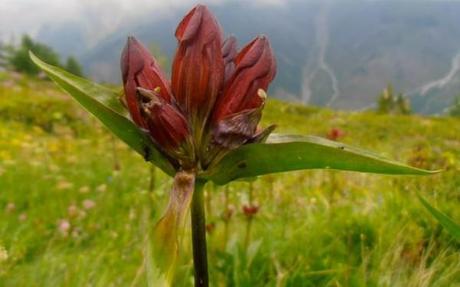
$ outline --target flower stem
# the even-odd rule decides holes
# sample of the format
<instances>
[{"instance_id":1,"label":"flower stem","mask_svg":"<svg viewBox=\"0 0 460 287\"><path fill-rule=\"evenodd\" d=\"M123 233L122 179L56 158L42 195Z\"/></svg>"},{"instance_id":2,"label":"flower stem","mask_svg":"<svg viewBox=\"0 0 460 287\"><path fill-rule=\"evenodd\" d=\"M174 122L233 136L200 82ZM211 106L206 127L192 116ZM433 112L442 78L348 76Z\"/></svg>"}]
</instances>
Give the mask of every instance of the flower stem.
<instances>
[{"instance_id":1,"label":"flower stem","mask_svg":"<svg viewBox=\"0 0 460 287\"><path fill-rule=\"evenodd\" d=\"M195 286L204 287L208 287L208 275L207 256L206 233L206 225L204 206L204 195L203 188L206 182L201 180L197 179L195 183L195 190L193 195L191 211L192 236L193 248L193 258L195 274Z\"/></svg>"},{"instance_id":2,"label":"flower stem","mask_svg":"<svg viewBox=\"0 0 460 287\"><path fill-rule=\"evenodd\" d=\"M251 235L252 223L253 219L252 216L247 218L246 227L246 231L244 243L244 250L247 252L251 239Z\"/></svg>"},{"instance_id":3,"label":"flower stem","mask_svg":"<svg viewBox=\"0 0 460 287\"><path fill-rule=\"evenodd\" d=\"M246 232L244 244L245 251L247 251L251 238L251 233L253 217L254 216L253 214L249 214L247 217L246 228ZM248 198L248 205L249 207L253 207L253 183L249 183Z\"/></svg>"},{"instance_id":4,"label":"flower stem","mask_svg":"<svg viewBox=\"0 0 460 287\"><path fill-rule=\"evenodd\" d=\"M111 142L113 158L114 162L113 165L113 170L115 171L119 171L121 168L120 160L119 159L117 150L116 145L116 139L114 135L112 135L111 138Z\"/></svg>"}]
</instances>

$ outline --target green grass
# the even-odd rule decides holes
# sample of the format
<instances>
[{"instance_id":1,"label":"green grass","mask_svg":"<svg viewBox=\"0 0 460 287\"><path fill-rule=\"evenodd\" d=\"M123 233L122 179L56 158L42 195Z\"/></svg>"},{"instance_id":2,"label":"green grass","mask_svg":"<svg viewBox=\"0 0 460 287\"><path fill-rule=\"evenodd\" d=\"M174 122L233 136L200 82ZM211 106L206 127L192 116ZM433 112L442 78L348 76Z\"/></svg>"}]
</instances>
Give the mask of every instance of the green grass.
<instances>
[{"instance_id":1,"label":"green grass","mask_svg":"<svg viewBox=\"0 0 460 287\"><path fill-rule=\"evenodd\" d=\"M426 211L415 196L418 192L455 221L460 223L460 120L446 117L430 117L377 115L371 112L350 113L293 105L270 99L264 114L263 124L277 123L279 132L309 134L325 136L333 126L345 131L343 142L376 151L388 157L427 169L445 169L443 173L429 177L387 176L331 171L306 171L264 176L251 183L241 182L232 183L226 188L207 185L207 213L211 231L208 236L211 285L219 286L460 286L460 245ZM149 192L150 176L149 164L112 136L67 96L55 89L52 84L3 74L0 78L0 286L147 286L149 281L145 261L146 236L166 205L171 180L159 172L155 172L155 189ZM191 286L193 281L190 234L186 234L176 286ZM250 192L260 210L253 218L248 236L248 219L241 210L248 201ZM233 211L229 221L224 220L227 210Z\"/></svg>"}]
</instances>

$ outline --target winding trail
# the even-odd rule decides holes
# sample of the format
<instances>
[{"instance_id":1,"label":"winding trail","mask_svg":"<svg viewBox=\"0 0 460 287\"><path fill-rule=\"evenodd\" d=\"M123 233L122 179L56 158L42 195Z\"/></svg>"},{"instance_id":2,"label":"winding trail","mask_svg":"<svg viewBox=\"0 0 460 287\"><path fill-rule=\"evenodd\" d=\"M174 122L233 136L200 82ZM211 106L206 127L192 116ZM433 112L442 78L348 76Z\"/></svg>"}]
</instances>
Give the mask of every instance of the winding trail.
<instances>
[{"instance_id":1,"label":"winding trail","mask_svg":"<svg viewBox=\"0 0 460 287\"><path fill-rule=\"evenodd\" d=\"M325 58L329 43L329 8L327 4L324 4L320 9L318 14L315 20L315 34L316 44L318 51L318 58L316 66L311 72L308 72L309 64L304 69L304 78L302 86L302 98L304 103L308 103L310 100L312 95L311 86L313 80L319 71L324 70L331 80L333 92L326 106L330 106L340 95L340 92L338 86L338 82L334 72L332 68L326 62Z\"/></svg>"},{"instance_id":2,"label":"winding trail","mask_svg":"<svg viewBox=\"0 0 460 287\"><path fill-rule=\"evenodd\" d=\"M451 67L447 74L441 78L431 81L417 88L416 88L408 93L409 96L417 95L424 96L431 90L435 88L442 88L449 84L454 78L456 74L460 71L460 53L459 51L452 59L451 63Z\"/></svg>"}]
</instances>

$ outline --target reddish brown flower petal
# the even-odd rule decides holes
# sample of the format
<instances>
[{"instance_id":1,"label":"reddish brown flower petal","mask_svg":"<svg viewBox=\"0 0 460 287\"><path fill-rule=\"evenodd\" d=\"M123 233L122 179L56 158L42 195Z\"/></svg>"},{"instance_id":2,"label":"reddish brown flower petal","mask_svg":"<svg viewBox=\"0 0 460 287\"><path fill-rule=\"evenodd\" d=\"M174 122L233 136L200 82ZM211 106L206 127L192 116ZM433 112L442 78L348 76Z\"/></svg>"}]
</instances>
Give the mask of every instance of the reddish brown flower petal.
<instances>
[{"instance_id":1,"label":"reddish brown flower petal","mask_svg":"<svg viewBox=\"0 0 460 287\"><path fill-rule=\"evenodd\" d=\"M216 105L213 118L215 123L223 119L232 114L240 112L249 109L253 109L259 107L263 104L263 100L258 94L258 89L267 90L269 84L273 79L276 73L276 62L274 58L273 53L267 38L263 36L259 36L242 49L235 59L236 69L232 77L224 89L224 93Z\"/></svg>"},{"instance_id":2,"label":"reddish brown flower petal","mask_svg":"<svg viewBox=\"0 0 460 287\"><path fill-rule=\"evenodd\" d=\"M145 123L141 116L139 101L137 94L137 88L140 87L150 90L159 89L159 94L165 101L170 102L171 100L171 93L169 84L155 59L153 58L145 47L133 37L129 37L122 54L121 61L122 76L124 85L125 96L125 100L132 118L135 123L142 127L145 127Z\"/></svg>"},{"instance_id":3,"label":"reddish brown flower petal","mask_svg":"<svg viewBox=\"0 0 460 287\"><path fill-rule=\"evenodd\" d=\"M198 5L187 14L179 25L176 31L176 37L178 40L178 47L172 69L172 90L178 104L191 121L195 128L198 124L198 129L202 129L202 124L212 108L216 98L222 86L224 75L224 62L222 56L222 34L220 26L215 18L206 7L202 5Z\"/></svg>"},{"instance_id":4,"label":"reddish brown flower petal","mask_svg":"<svg viewBox=\"0 0 460 287\"><path fill-rule=\"evenodd\" d=\"M228 149L234 149L244 144L253 138L258 124L260 120L262 112L262 107L254 109L247 110L231 115L221 120L215 125L213 133L213 138L215 143L220 146L224 147Z\"/></svg>"},{"instance_id":5,"label":"reddish brown flower petal","mask_svg":"<svg viewBox=\"0 0 460 287\"><path fill-rule=\"evenodd\" d=\"M235 70L235 64L234 60L238 53L237 50L237 39L233 36L229 36L224 42L222 48L222 54L224 61L225 69L224 84L226 84L233 74Z\"/></svg>"},{"instance_id":6,"label":"reddish brown flower petal","mask_svg":"<svg viewBox=\"0 0 460 287\"><path fill-rule=\"evenodd\" d=\"M168 103L154 92L139 88L138 90L143 97L150 100L146 103L142 103L142 113L145 119L147 129L154 140L162 149L171 154L174 154L186 141L190 134L187 122L185 118L173 105Z\"/></svg>"}]
</instances>

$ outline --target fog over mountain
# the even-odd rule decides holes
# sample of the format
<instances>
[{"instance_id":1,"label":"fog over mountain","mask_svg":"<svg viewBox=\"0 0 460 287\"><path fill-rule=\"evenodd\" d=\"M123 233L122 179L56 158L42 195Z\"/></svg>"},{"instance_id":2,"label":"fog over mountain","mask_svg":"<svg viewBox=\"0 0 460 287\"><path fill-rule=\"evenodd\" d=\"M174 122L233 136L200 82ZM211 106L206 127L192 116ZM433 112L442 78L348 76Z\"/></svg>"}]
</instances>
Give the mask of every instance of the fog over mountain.
<instances>
[{"instance_id":1,"label":"fog over mountain","mask_svg":"<svg viewBox=\"0 0 460 287\"><path fill-rule=\"evenodd\" d=\"M207 4L219 19L226 33L236 35L242 45L259 33L268 34L278 60L278 75L270 91L271 96L312 104L344 109L362 109L373 105L379 92L389 83L394 84L396 90L410 95L415 111L425 113L441 113L453 100L460 91L460 2L424 1L282 1L261 1L247 6L248 1L212 1ZM127 35L134 35L148 45L153 44L171 58L175 50L176 41L173 35L176 25L192 4L188 5L172 5L161 9L152 5L145 7L137 6L143 12L138 16L104 20L91 10L84 11L86 21L75 19L45 23L36 30L35 37L47 43L64 55L73 54L82 62L88 75L100 81L120 82L119 57ZM104 14L110 14L109 6Z\"/></svg>"}]
</instances>

